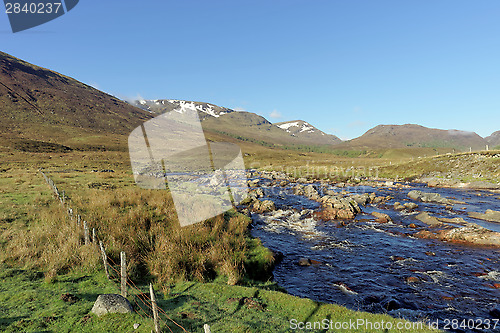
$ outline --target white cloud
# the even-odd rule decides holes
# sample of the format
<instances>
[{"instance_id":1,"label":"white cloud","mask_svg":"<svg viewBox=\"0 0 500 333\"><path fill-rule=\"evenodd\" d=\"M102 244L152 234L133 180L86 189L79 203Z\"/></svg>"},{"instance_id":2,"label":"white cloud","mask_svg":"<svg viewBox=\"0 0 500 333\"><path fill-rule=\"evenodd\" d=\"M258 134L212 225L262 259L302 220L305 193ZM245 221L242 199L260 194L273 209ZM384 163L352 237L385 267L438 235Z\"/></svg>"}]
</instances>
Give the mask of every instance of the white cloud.
<instances>
[{"instance_id":1,"label":"white cloud","mask_svg":"<svg viewBox=\"0 0 500 333\"><path fill-rule=\"evenodd\" d=\"M275 110L273 110L269 115L269 117L275 119L279 119L283 117L281 113L279 111Z\"/></svg>"},{"instance_id":2,"label":"white cloud","mask_svg":"<svg viewBox=\"0 0 500 333\"><path fill-rule=\"evenodd\" d=\"M233 108L234 111L243 112L247 111L246 110L245 108L241 107L237 107Z\"/></svg>"}]
</instances>

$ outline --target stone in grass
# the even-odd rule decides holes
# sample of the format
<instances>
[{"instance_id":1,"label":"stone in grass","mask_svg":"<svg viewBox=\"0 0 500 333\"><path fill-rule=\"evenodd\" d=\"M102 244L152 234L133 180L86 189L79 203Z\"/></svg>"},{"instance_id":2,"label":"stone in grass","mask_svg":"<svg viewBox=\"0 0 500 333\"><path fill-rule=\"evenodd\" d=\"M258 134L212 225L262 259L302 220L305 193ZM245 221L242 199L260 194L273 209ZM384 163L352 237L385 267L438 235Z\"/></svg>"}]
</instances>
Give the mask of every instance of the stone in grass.
<instances>
[{"instance_id":1,"label":"stone in grass","mask_svg":"<svg viewBox=\"0 0 500 333\"><path fill-rule=\"evenodd\" d=\"M132 306L128 300L122 296L117 294L102 294L104 295L99 295L91 311L93 313L99 316L110 313L129 313L133 312Z\"/></svg>"}]
</instances>

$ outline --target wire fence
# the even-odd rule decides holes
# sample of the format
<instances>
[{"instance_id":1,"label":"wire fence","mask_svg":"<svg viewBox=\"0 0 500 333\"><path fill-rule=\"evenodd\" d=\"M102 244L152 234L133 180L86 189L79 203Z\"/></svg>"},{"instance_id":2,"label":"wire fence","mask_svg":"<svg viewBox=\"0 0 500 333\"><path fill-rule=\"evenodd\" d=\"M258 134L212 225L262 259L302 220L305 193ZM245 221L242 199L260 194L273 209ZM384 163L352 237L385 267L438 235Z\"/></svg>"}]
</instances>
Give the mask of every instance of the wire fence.
<instances>
[{"instance_id":1,"label":"wire fence","mask_svg":"<svg viewBox=\"0 0 500 333\"><path fill-rule=\"evenodd\" d=\"M39 170L40 173L51 188L55 196L65 210L70 220L76 223L77 227L83 227L84 237L84 245L93 244L99 247L102 254L104 268L108 277L111 281L116 280L121 281L122 296L126 297L129 288L135 296L134 300L136 313L144 320L151 319L155 322L155 331L160 333L160 321L170 332L174 333L167 323L175 325L184 332L189 333L186 329L169 316L156 302L152 285L150 283L150 295L140 290L132 280L127 277L122 279L124 273L123 269L119 271L116 267L126 267L126 264L122 258L120 265L116 264L111 258L107 257L103 241L97 233L95 228L92 228L92 238L90 238L90 230L87 222L79 215L75 214L76 210L72 209L68 203L68 199L64 191L60 192L54 181L47 176L42 170ZM204 328L205 332L210 333L210 327L205 323ZM111 271L114 274L110 274L109 267Z\"/></svg>"}]
</instances>

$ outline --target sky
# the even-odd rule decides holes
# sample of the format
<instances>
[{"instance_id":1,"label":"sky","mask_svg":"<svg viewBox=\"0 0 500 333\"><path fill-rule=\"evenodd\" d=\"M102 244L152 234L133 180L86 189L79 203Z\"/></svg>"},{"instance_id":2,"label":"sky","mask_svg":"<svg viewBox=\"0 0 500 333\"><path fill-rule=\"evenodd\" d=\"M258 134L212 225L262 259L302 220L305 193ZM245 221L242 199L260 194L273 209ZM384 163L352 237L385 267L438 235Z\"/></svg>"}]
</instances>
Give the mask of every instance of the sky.
<instances>
[{"instance_id":1,"label":"sky","mask_svg":"<svg viewBox=\"0 0 500 333\"><path fill-rule=\"evenodd\" d=\"M72 77L120 98L179 99L208 102L225 107L257 113L274 122L302 119L324 131L346 139L356 138L376 125L416 123L427 127L473 131L484 137L500 129L500 0L467 1L461 0L418 1L384 0L281 0L181 1L81 0L73 10L53 21L23 32L12 34L7 17L0 4L0 50L27 61Z\"/></svg>"}]
</instances>

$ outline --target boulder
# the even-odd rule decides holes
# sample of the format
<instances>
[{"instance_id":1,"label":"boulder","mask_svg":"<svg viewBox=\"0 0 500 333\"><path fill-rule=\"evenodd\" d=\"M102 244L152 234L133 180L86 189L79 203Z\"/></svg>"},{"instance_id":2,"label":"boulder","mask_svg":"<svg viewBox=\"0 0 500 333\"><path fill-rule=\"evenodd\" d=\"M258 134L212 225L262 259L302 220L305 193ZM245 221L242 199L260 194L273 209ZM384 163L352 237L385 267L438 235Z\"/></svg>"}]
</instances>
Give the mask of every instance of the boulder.
<instances>
[{"instance_id":1,"label":"boulder","mask_svg":"<svg viewBox=\"0 0 500 333\"><path fill-rule=\"evenodd\" d=\"M413 190L408 193L408 197L409 197L414 200L424 202L432 202L436 203L445 204L447 205L456 203L458 202L442 197L440 194L436 193L427 193L417 190Z\"/></svg>"},{"instance_id":2,"label":"boulder","mask_svg":"<svg viewBox=\"0 0 500 333\"><path fill-rule=\"evenodd\" d=\"M260 179L251 179L253 180L248 180L248 186L253 187L259 185Z\"/></svg>"},{"instance_id":3,"label":"boulder","mask_svg":"<svg viewBox=\"0 0 500 333\"><path fill-rule=\"evenodd\" d=\"M99 316L104 315L110 313L129 313L133 312L132 306L128 300L122 296L117 294L104 294L99 296L95 302L91 312Z\"/></svg>"},{"instance_id":4,"label":"boulder","mask_svg":"<svg viewBox=\"0 0 500 333\"><path fill-rule=\"evenodd\" d=\"M407 202L409 203L404 203L404 207L409 210L413 210L417 208L418 208L418 204L411 202Z\"/></svg>"},{"instance_id":5,"label":"boulder","mask_svg":"<svg viewBox=\"0 0 500 333\"><path fill-rule=\"evenodd\" d=\"M408 283L417 283L422 281L417 277L413 276L412 276L408 277L406 279L407 284Z\"/></svg>"},{"instance_id":6,"label":"boulder","mask_svg":"<svg viewBox=\"0 0 500 333\"><path fill-rule=\"evenodd\" d=\"M251 192L254 193L256 198L262 197L264 196L264 192L263 192L262 188L258 188L253 191Z\"/></svg>"},{"instance_id":7,"label":"boulder","mask_svg":"<svg viewBox=\"0 0 500 333\"><path fill-rule=\"evenodd\" d=\"M415 217L415 218L420 221L432 227L434 227L442 225L442 224L437 218L430 215L430 214L426 212L422 212Z\"/></svg>"},{"instance_id":8,"label":"boulder","mask_svg":"<svg viewBox=\"0 0 500 333\"><path fill-rule=\"evenodd\" d=\"M488 209L484 214L476 212L470 212L468 213L469 217L470 217L487 221L492 222L500 223L500 211L495 211Z\"/></svg>"},{"instance_id":9,"label":"boulder","mask_svg":"<svg viewBox=\"0 0 500 333\"><path fill-rule=\"evenodd\" d=\"M314 260L307 258L300 258L297 263L300 266L306 266L317 265L321 264L321 262L316 260Z\"/></svg>"},{"instance_id":10,"label":"boulder","mask_svg":"<svg viewBox=\"0 0 500 333\"><path fill-rule=\"evenodd\" d=\"M267 212L276 210L276 208L274 202L270 200L265 200L261 202L260 209L263 212Z\"/></svg>"},{"instance_id":11,"label":"boulder","mask_svg":"<svg viewBox=\"0 0 500 333\"><path fill-rule=\"evenodd\" d=\"M377 218L376 219L375 221L381 223L386 223L391 221L391 219L389 215L382 213L377 212L373 212L372 215Z\"/></svg>"},{"instance_id":12,"label":"boulder","mask_svg":"<svg viewBox=\"0 0 500 333\"><path fill-rule=\"evenodd\" d=\"M340 219L354 219L355 217L355 213L352 211L348 209L342 209L337 212L337 218Z\"/></svg>"},{"instance_id":13,"label":"boulder","mask_svg":"<svg viewBox=\"0 0 500 333\"><path fill-rule=\"evenodd\" d=\"M352 195L351 198L359 205L363 205L363 206L370 202L370 195L367 193L363 193L365 194L360 194Z\"/></svg>"},{"instance_id":14,"label":"boulder","mask_svg":"<svg viewBox=\"0 0 500 333\"><path fill-rule=\"evenodd\" d=\"M304 195L310 199L315 200L319 200L320 198L318 191L315 189L313 185L308 185L303 188Z\"/></svg>"},{"instance_id":15,"label":"boulder","mask_svg":"<svg viewBox=\"0 0 500 333\"><path fill-rule=\"evenodd\" d=\"M446 223L448 223L460 225L466 225L470 222L465 221L463 218L455 217L457 218L438 218L439 221Z\"/></svg>"},{"instance_id":16,"label":"boulder","mask_svg":"<svg viewBox=\"0 0 500 333\"><path fill-rule=\"evenodd\" d=\"M299 184L298 184L294 187L293 192L294 190L294 195L304 195L304 186Z\"/></svg>"},{"instance_id":17,"label":"boulder","mask_svg":"<svg viewBox=\"0 0 500 333\"><path fill-rule=\"evenodd\" d=\"M394 209L398 211L404 210L405 208L406 207L399 202L395 202L394 205Z\"/></svg>"},{"instance_id":18,"label":"boulder","mask_svg":"<svg viewBox=\"0 0 500 333\"><path fill-rule=\"evenodd\" d=\"M450 230L443 230L438 233L438 237L443 240L460 243L485 246L491 246L500 247L500 233L485 228L476 224L472 223L468 223L467 226L454 228Z\"/></svg>"},{"instance_id":19,"label":"boulder","mask_svg":"<svg viewBox=\"0 0 500 333\"><path fill-rule=\"evenodd\" d=\"M261 201L257 199L253 202L252 209L253 211L259 213L263 213L273 211L277 210L273 201L269 200L267 200Z\"/></svg>"}]
</instances>

